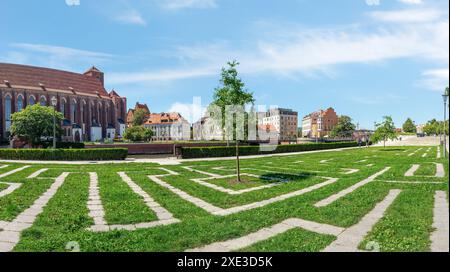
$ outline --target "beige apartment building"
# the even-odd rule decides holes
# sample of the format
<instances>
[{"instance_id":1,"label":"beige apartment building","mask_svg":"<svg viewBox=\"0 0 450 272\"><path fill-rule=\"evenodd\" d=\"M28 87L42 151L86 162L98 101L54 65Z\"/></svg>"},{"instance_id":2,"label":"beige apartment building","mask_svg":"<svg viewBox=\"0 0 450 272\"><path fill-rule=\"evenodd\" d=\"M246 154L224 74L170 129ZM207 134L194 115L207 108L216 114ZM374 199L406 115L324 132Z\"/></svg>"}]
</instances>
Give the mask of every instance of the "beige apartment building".
<instances>
[{"instance_id":1,"label":"beige apartment building","mask_svg":"<svg viewBox=\"0 0 450 272\"><path fill-rule=\"evenodd\" d=\"M268 125L274 127L278 134L279 141L297 141L298 117L298 112L294 111L291 109L277 108L273 108L275 109L271 109L265 113L260 115L258 122L259 125Z\"/></svg>"},{"instance_id":2,"label":"beige apartment building","mask_svg":"<svg viewBox=\"0 0 450 272\"><path fill-rule=\"evenodd\" d=\"M339 119L334 109L330 107L326 110L320 110L309 114L305 116L302 120L302 137L307 138L317 138L328 137L333 128L337 125Z\"/></svg>"}]
</instances>

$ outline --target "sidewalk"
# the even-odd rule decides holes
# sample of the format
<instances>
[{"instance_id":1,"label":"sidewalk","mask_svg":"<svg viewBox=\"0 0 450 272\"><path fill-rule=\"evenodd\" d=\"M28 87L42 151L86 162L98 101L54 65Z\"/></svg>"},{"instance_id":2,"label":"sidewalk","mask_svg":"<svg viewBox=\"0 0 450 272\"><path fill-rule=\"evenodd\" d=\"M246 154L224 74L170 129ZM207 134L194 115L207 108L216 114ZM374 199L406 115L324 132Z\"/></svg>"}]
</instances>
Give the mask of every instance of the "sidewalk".
<instances>
[{"instance_id":1,"label":"sidewalk","mask_svg":"<svg viewBox=\"0 0 450 272\"><path fill-rule=\"evenodd\" d=\"M123 161L39 161L17 160L0 160L0 163L10 163L33 164L41 164L74 165L104 164L138 163L153 163L163 165L178 165L185 162L212 161L216 161L235 160L235 157L206 158L192 159L178 159L174 157L169 158L153 159L127 159ZM302 154L308 154L326 152L339 152L345 150L356 149L359 147L348 147L350 148L332 149L326 150L306 151L302 152L282 153L276 154L260 155L244 156L240 157L241 160L262 158L271 157L290 156Z\"/></svg>"}]
</instances>

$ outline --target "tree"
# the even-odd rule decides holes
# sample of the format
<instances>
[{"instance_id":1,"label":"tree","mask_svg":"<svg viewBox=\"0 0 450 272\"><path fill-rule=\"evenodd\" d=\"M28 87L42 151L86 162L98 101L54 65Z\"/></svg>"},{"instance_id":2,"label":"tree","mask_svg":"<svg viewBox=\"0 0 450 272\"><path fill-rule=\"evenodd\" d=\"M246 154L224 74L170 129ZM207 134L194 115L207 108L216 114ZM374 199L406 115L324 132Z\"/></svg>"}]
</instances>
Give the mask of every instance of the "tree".
<instances>
[{"instance_id":1,"label":"tree","mask_svg":"<svg viewBox=\"0 0 450 272\"><path fill-rule=\"evenodd\" d=\"M376 129L374 133L371 138L372 143L376 143L382 141L383 141L383 146L386 147L386 141L388 140L392 140L397 139L395 131L395 126L391 116L384 116L383 118L383 122L381 123L377 123L376 125Z\"/></svg>"},{"instance_id":2,"label":"tree","mask_svg":"<svg viewBox=\"0 0 450 272\"><path fill-rule=\"evenodd\" d=\"M334 127L330 133L330 136L335 137L343 137L341 138L351 137L356 128L355 124L352 123L352 119L348 116L343 115L339 117L338 124Z\"/></svg>"},{"instance_id":3,"label":"tree","mask_svg":"<svg viewBox=\"0 0 450 272\"><path fill-rule=\"evenodd\" d=\"M12 135L24 140L33 146L35 146L41 143L43 137L53 137L53 120L54 116L56 120L56 129L57 137L59 136L61 130L60 125L63 119L62 113L54 111L53 107L47 107L38 104L28 107L19 112L12 114L11 118L12 122L11 131Z\"/></svg>"},{"instance_id":4,"label":"tree","mask_svg":"<svg viewBox=\"0 0 450 272\"><path fill-rule=\"evenodd\" d=\"M212 105L218 107L221 111L222 115L213 115L212 117L219 125L222 130L223 134L228 140L230 136L235 139L236 151L237 181L241 182L240 172L239 151L239 143L238 132L236 131L238 114L236 114L236 118L233 119L233 128L226 128L226 106L243 106L254 103L253 93L249 92L245 89L245 85L242 80L238 77L238 73L236 67L240 64L234 60L233 62L228 62L228 68L222 68L220 84L221 82L221 86L215 89Z\"/></svg>"},{"instance_id":5,"label":"tree","mask_svg":"<svg viewBox=\"0 0 450 272\"><path fill-rule=\"evenodd\" d=\"M142 126L145 121L147 114L145 110L143 109L138 109L134 111L132 122L132 126Z\"/></svg>"},{"instance_id":6,"label":"tree","mask_svg":"<svg viewBox=\"0 0 450 272\"><path fill-rule=\"evenodd\" d=\"M125 139L130 141L133 142L150 141L153 135L153 131L151 129L143 127L144 126L134 126L126 129L124 136Z\"/></svg>"},{"instance_id":7,"label":"tree","mask_svg":"<svg viewBox=\"0 0 450 272\"><path fill-rule=\"evenodd\" d=\"M402 127L404 132L407 133L416 133L417 131L417 129L414 123L411 118L408 118L405 122Z\"/></svg>"}]
</instances>

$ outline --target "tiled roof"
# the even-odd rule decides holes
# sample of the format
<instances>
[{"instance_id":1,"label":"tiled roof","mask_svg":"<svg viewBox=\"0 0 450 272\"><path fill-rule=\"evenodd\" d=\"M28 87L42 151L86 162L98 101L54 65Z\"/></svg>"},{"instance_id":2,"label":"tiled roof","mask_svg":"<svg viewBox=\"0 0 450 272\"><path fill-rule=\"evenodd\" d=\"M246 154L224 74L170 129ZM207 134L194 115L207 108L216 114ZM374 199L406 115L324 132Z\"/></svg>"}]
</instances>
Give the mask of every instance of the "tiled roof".
<instances>
[{"instance_id":1,"label":"tiled roof","mask_svg":"<svg viewBox=\"0 0 450 272\"><path fill-rule=\"evenodd\" d=\"M95 78L87 75L53 69L14 64L0 63L0 84L5 84L4 81L8 81L11 87L18 86L35 87L39 88L41 83L46 89L51 89L70 91L72 87L75 93L85 93L95 95L108 96L107 92L102 84L102 82Z\"/></svg>"},{"instance_id":2,"label":"tiled roof","mask_svg":"<svg viewBox=\"0 0 450 272\"><path fill-rule=\"evenodd\" d=\"M178 113L162 113L156 114L152 113L154 114L149 114L148 117L147 121L145 123L146 125L157 124L166 124L177 123L183 121L185 121L183 117Z\"/></svg>"}]
</instances>

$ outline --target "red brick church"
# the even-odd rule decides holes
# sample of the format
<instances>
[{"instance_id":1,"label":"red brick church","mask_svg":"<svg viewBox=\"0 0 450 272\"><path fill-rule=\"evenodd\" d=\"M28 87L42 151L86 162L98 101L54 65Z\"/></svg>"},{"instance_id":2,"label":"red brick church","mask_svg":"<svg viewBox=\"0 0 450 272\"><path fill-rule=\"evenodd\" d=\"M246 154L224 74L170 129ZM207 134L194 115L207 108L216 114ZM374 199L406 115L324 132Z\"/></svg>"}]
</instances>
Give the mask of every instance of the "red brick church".
<instances>
[{"instance_id":1,"label":"red brick church","mask_svg":"<svg viewBox=\"0 0 450 272\"><path fill-rule=\"evenodd\" d=\"M119 95L113 90L109 92L104 87L104 73L94 67L82 74L46 68L12 64L0 63L0 105L1 109L0 120L0 139L8 139L10 135L11 115L27 107L38 103L45 106L53 106L51 101L57 99L56 110L64 114L65 119L62 125L64 130L63 141L94 141L119 137L123 135L125 128L125 123L127 111L126 106L126 98Z\"/></svg>"}]
</instances>

